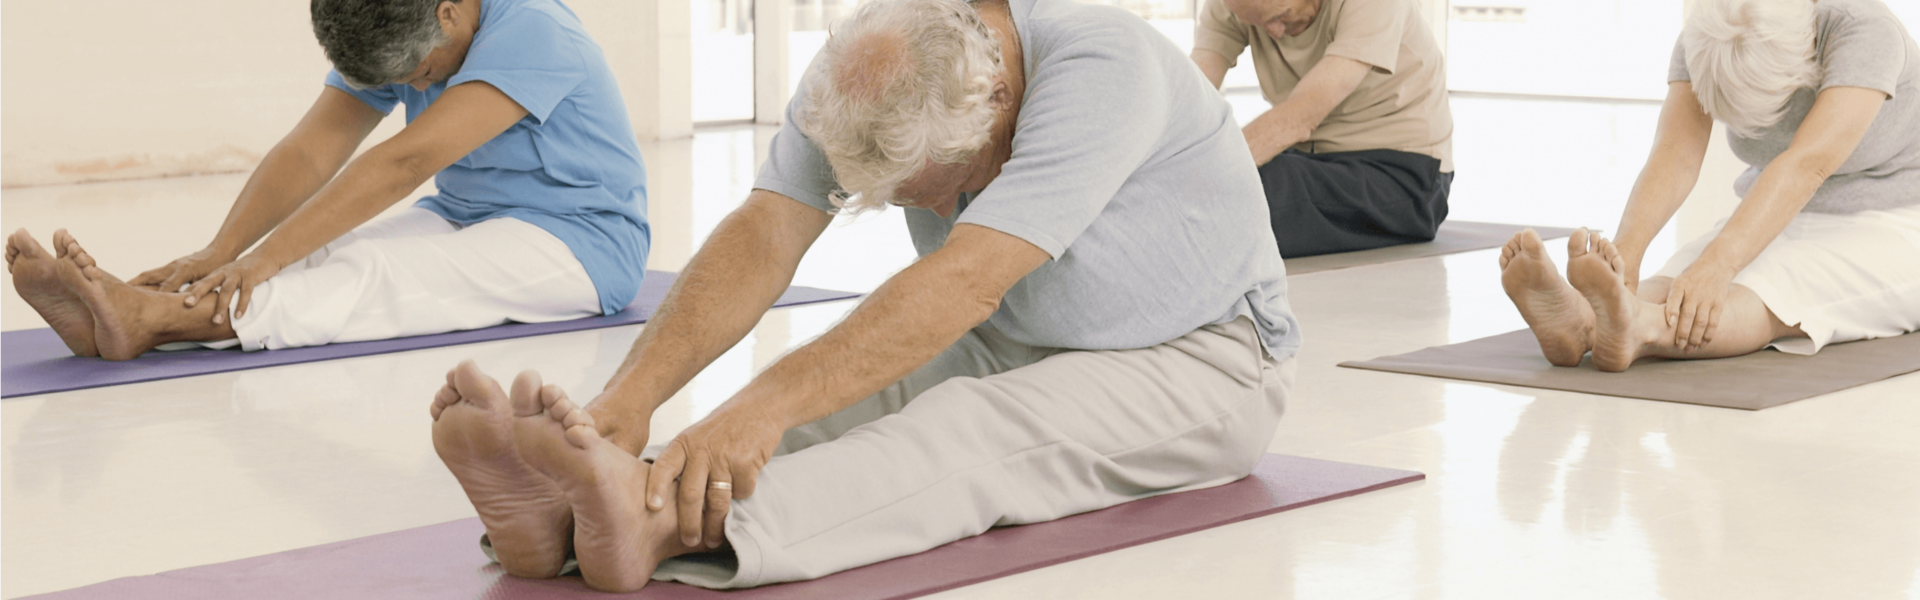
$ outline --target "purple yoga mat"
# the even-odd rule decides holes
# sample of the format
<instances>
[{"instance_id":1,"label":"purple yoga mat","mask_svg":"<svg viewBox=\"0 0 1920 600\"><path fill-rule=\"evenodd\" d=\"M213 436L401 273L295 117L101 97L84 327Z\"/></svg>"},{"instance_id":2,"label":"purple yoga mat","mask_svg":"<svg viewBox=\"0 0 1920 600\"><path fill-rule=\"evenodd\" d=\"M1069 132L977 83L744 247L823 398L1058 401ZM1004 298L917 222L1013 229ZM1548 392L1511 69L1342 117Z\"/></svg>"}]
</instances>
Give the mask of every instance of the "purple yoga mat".
<instances>
[{"instance_id":1,"label":"purple yoga mat","mask_svg":"<svg viewBox=\"0 0 1920 600\"><path fill-rule=\"evenodd\" d=\"M668 271L648 271L634 301L622 311L612 315L549 323L505 325L481 329L393 339L255 352L232 350L192 350L148 353L132 361L116 362L74 356L52 330L46 328L0 333L0 399L300 363L619 326L645 322L662 302L678 275ZM854 298L861 294L795 286L788 289L774 305L780 307Z\"/></svg>"},{"instance_id":2,"label":"purple yoga mat","mask_svg":"<svg viewBox=\"0 0 1920 600\"><path fill-rule=\"evenodd\" d=\"M588 599L622 597L657 600L737 599L742 600L812 599L887 600L916 597L1231 523L1424 479L1422 473L1269 453L1248 478L1218 487L1155 497L1045 523L1002 528L920 553L830 575L814 580L725 592L655 581L639 592L617 596L590 591L577 576L546 580L512 578L482 556L476 543L484 529L475 518L230 562L117 580L32 598L55 600L194 598L205 600L359 598L426 599Z\"/></svg>"}]
</instances>

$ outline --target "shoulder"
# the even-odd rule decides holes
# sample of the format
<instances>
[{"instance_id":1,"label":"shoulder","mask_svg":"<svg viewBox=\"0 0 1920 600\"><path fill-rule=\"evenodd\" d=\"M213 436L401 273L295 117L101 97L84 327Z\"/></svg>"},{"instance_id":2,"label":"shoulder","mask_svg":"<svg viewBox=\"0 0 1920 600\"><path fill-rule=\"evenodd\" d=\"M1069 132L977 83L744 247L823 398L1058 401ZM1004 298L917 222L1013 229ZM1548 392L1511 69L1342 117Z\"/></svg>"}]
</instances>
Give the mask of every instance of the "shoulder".
<instances>
[{"instance_id":1,"label":"shoulder","mask_svg":"<svg viewBox=\"0 0 1920 600\"><path fill-rule=\"evenodd\" d=\"M483 19L480 31L476 35L473 57L484 61L517 65L542 64L566 70L584 68L589 54L587 46L589 40L580 21L567 8L552 0L490 0L501 4ZM487 52L479 52L483 46Z\"/></svg>"},{"instance_id":2,"label":"shoulder","mask_svg":"<svg viewBox=\"0 0 1920 600\"><path fill-rule=\"evenodd\" d=\"M1370 22L1402 18L1416 14L1419 9L1418 0L1326 0L1321 14L1332 20L1330 24L1337 28L1341 22L1350 20Z\"/></svg>"},{"instance_id":3,"label":"shoulder","mask_svg":"<svg viewBox=\"0 0 1920 600\"><path fill-rule=\"evenodd\" d=\"M523 43L537 41L542 43L561 40L575 41L584 36L584 25L567 7L551 0L527 0L514 2L507 0L491 0L502 3L498 12L488 16L482 23L482 36L528 38L519 40ZM493 32L485 31L491 25Z\"/></svg>"},{"instance_id":4,"label":"shoulder","mask_svg":"<svg viewBox=\"0 0 1920 600\"><path fill-rule=\"evenodd\" d=\"M1885 3L1878 0L1821 0L1815 4L1816 23L1823 29L1838 29L1842 30L1867 24L1884 23L1898 23L1898 18Z\"/></svg>"},{"instance_id":5,"label":"shoulder","mask_svg":"<svg viewBox=\"0 0 1920 600\"><path fill-rule=\"evenodd\" d=\"M1148 55L1157 36L1163 37L1157 30L1134 14L1115 6L1084 4L1067 0L1037 0L1026 24L1032 29L1026 36L1034 46L1036 62L1044 62L1042 57L1069 48L1074 55L1091 55L1131 59Z\"/></svg>"}]
</instances>

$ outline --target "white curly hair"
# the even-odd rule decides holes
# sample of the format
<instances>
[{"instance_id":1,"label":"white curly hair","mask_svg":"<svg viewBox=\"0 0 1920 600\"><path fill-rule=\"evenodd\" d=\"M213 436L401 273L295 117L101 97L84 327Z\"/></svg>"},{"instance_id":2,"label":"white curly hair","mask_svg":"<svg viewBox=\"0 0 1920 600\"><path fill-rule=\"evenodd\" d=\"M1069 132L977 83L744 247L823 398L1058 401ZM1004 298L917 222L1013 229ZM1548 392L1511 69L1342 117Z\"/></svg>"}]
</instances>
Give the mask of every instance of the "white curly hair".
<instances>
[{"instance_id":1,"label":"white curly hair","mask_svg":"<svg viewBox=\"0 0 1920 600\"><path fill-rule=\"evenodd\" d=\"M929 163L954 164L966 161L988 144L995 114L989 98L1002 68L1001 44L966 0L876 0L860 5L853 15L835 26L820 55L804 76L807 89L804 108L796 115L796 125L823 151L842 189L830 199L843 210L861 212L895 203L894 190Z\"/></svg>"},{"instance_id":2,"label":"white curly hair","mask_svg":"<svg viewBox=\"0 0 1920 600\"><path fill-rule=\"evenodd\" d=\"M1758 137L1759 131L1777 123L1784 115L1787 103L1796 90L1818 86L1822 73L1815 59L1815 17L1813 0L1691 0L1682 34L1686 61L1695 93L1705 112L1728 126L1733 133L1745 137Z\"/></svg>"}]
</instances>

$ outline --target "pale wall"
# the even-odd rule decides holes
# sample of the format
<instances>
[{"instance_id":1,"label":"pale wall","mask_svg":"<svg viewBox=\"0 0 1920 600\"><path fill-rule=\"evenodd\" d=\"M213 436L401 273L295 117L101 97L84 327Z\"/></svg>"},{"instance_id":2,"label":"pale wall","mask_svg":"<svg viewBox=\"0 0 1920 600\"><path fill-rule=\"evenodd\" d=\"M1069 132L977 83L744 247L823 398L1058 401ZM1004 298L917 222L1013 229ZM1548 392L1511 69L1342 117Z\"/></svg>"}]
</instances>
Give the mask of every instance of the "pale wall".
<instances>
[{"instance_id":1,"label":"pale wall","mask_svg":"<svg viewBox=\"0 0 1920 600\"><path fill-rule=\"evenodd\" d=\"M306 0L6 0L0 16L0 188L250 170L271 146L292 127L320 93L328 65L311 33ZM650 85L657 80L686 76L689 54L663 46L661 40L685 39L685 0L568 0L610 57L641 138L685 136L690 130L689 99L678 99L686 85ZM402 120L397 110L364 148L399 131ZM665 23L666 36L641 34Z\"/></svg>"}]
</instances>

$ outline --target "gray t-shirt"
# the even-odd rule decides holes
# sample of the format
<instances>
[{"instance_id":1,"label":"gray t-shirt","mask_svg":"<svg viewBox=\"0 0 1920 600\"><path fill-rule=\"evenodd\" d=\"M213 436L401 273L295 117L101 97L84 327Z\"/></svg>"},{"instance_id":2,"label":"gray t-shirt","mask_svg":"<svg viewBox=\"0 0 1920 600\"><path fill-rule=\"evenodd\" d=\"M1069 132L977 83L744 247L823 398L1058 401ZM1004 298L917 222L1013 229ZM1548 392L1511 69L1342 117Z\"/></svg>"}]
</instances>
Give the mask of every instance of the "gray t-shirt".
<instances>
[{"instance_id":1,"label":"gray t-shirt","mask_svg":"<svg viewBox=\"0 0 1920 600\"><path fill-rule=\"evenodd\" d=\"M1766 165L1789 147L1794 134L1809 112L1819 91L1832 87L1858 87L1880 91L1889 95L1863 139L1845 162L1818 188L1803 211L1827 213L1846 213L1920 205L1920 48L1898 19L1880 0L1820 0L1816 5L1816 59L1824 73L1818 90L1802 89L1793 93L1783 119L1753 139L1728 133L1733 154L1752 167L1735 180L1735 192L1744 198ZM1691 81L1682 40L1675 45L1668 81Z\"/></svg>"},{"instance_id":2,"label":"gray t-shirt","mask_svg":"<svg viewBox=\"0 0 1920 600\"><path fill-rule=\"evenodd\" d=\"M1183 53L1150 25L1122 9L1057 0L1010 0L1011 12L1023 45L1027 88L1012 142L1012 157L989 187L962 202L953 220L924 209L907 208L906 218L915 247L922 256L941 248L956 222L983 226L1023 239L1046 251L1053 259L1017 282L987 323L1017 341L1036 346L1093 350L1140 348L1164 343L1207 325L1251 316L1271 356L1286 360L1299 348L1301 338L1286 295L1287 284L1258 174L1228 105ZM828 194L838 188L823 153L794 126L796 107L807 95L798 93L754 185L830 212Z\"/></svg>"}]
</instances>

